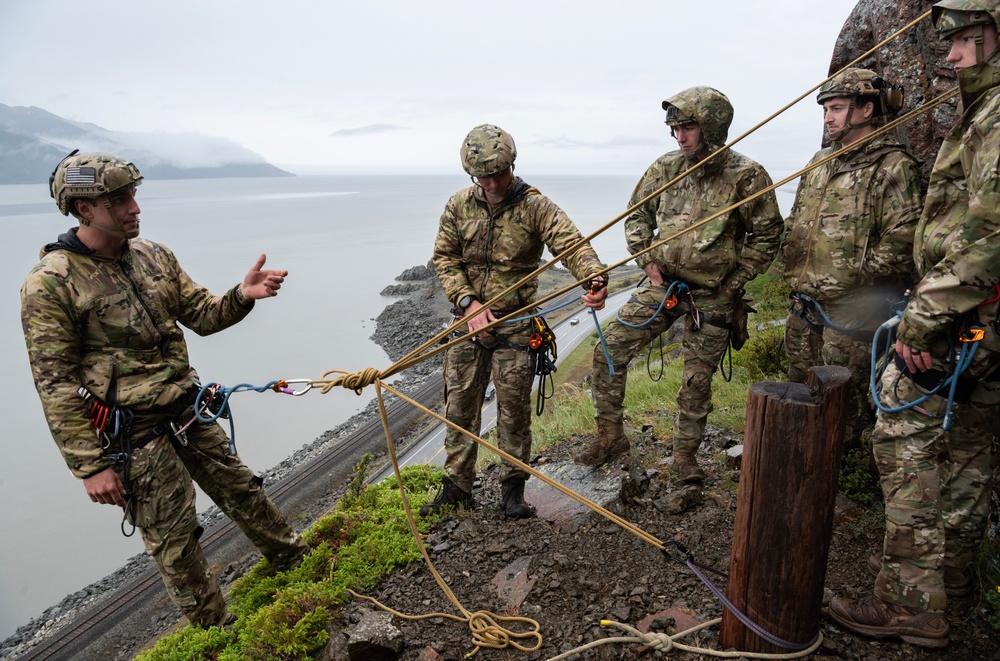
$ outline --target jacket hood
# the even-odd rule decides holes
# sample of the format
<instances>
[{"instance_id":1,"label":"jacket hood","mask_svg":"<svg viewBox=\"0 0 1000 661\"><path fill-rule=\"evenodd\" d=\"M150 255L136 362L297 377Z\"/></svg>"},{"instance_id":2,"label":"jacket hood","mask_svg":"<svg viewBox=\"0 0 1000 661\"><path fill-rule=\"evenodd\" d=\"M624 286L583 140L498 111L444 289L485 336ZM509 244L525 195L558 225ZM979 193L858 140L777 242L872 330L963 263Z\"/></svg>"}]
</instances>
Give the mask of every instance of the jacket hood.
<instances>
[{"instance_id":1,"label":"jacket hood","mask_svg":"<svg viewBox=\"0 0 1000 661\"><path fill-rule=\"evenodd\" d=\"M59 235L56 241L45 245L42 251L43 254L61 250L82 254L91 254L95 252L80 241L77 235L78 228L71 228L66 232Z\"/></svg>"}]
</instances>

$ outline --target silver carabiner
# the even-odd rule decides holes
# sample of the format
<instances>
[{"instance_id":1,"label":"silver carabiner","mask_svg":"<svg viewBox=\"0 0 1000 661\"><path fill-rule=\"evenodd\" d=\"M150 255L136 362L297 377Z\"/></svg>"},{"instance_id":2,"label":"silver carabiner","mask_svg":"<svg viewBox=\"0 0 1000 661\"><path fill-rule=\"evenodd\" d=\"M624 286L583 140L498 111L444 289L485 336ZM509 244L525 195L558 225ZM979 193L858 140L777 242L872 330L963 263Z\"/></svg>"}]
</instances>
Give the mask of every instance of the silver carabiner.
<instances>
[{"instance_id":1,"label":"silver carabiner","mask_svg":"<svg viewBox=\"0 0 1000 661\"><path fill-rule=\"evenodd\" d=\"M312 387L311 379L292 379L290 380L282 380L273 387L275 391L294 396L300 396L310 391ZM293 384L306 384L305 388L298 390L288 387Z\"/></svg>"}]
</instances>

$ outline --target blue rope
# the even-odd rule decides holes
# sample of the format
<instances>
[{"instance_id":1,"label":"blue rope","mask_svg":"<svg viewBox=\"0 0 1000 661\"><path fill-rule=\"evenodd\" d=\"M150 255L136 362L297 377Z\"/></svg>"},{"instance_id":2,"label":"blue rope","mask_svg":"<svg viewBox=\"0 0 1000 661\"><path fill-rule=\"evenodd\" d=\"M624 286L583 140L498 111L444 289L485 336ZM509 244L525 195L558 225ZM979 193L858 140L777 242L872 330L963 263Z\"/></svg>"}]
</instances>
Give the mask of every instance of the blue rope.
<instances>
[{"instance_id":1,"label":"blue rope","mask_svg":"<svg viewBox=\"0 0 1000 661\"><path fill-rule=\"evenodd\" d=\"M603 334L601 326L593 309L588 308L588 311L592 316L599 338L601 345L609 367L609 374L613 377L615 373ZM570 299L570 300L558 305L538 313L522 317L507 320L503 323L512 323L522 321L530 320L538 316L542 316L579 302L578 299Z\"/></svg>"},{"instance_id":2,"label":"blue rope","mask_svg":"<svg viewBox=\"0 0 1000 661\"><path fill-rule=\"evenodd\" d=\"M538 316L542 316L579 302L578 299L572 298L571 299L561 304L538 313L516 318L505 320L504 323L514 323L516 322L530 320Z\"/></svg>"},{"instance_id":3,"label":"blue rope","mask_svg":"<svg viewBox=\"0 0 1000 661\"><path fill-rule=\"evenodd\" d=\"M661 302L654 313L645 321L639 324L634 324L624 321L620 315L620 307L616 314L616 318L618 322L625 326L632 328L642 328L650 324L659 314L663 309L667 301L675 291L678 293L682 293L688 289L687 285L683 281L675 280L669 285Z\"/></svg>"},{"instance_id":4,"label":"blue rope","mask_svg":"<svg viewBox=\"0 0 1000 661\"><path fill-rule=\"evenodd\" d=\"M847 327L841 326L832 321L819 302L804 294L798 293L794 295L802 300L813 304L824 320L824 325L838 332L848 334L859 330L863 330L863 324L856 327Z\"/></svg>"},{"instance_id":5,"label":"blue rope","mask_svg":"<svg viewBox=\"0 0 1000 661\"><path fill-rule=\"evenodd\" d=\"M887 407L881 401L881 378L883 370L878 369L878 345L880 333L886 332L885 348L886 364L891 350L895 343L895 330L902 318L902 311L876 328L872 343L870 382L870 388L873 400L880 411L887 413L895 413L914 408L940 392L947 385L948 393L944 419L942 427L944 431L950 430L953 418L952 414L954 399L959 377L970 365L980 342L963 342L953 370L944 380L932 389L916 399L896 407Z\"/></svg>"},{"instance_id":6,"label":"blue rope","mask_svg":"<svg viewBox=\"0 0 1000 661\"><path fill-rule=\"evenodd\" d=\"M250 391L263 392L274 389L281 381L274 380L263 386L254 386L250 384L239 384L231 388L227 388L217 383L210 383L201 387L194 404L194 410L196 418L199 422L206 423L214 422L220 418L228 418L230 426L229 445L229 451L231 455L236 456L235 433L235 428L233 416L229 404L229 399L236 392ZM215 397L217 393L223 393L222 403L217 412L212 412L208 405ZM205 392L212 391L205 408L209 415L202 415L202 406Z\"/></svg>"},{"instance_id":7,"label":"blue rope","mask_svg":"<svg viewBox=\"0 0 1000 661\"><path fill-rule=\"evenodd\" d=\"M592 316L593 321L596 328L605 358L609 368L609 374L612 378L615 374L615 373L612 361L607 347L599 320L597 318L595 310L589 309L588 311Z\"/></svg>"}]
</instances>

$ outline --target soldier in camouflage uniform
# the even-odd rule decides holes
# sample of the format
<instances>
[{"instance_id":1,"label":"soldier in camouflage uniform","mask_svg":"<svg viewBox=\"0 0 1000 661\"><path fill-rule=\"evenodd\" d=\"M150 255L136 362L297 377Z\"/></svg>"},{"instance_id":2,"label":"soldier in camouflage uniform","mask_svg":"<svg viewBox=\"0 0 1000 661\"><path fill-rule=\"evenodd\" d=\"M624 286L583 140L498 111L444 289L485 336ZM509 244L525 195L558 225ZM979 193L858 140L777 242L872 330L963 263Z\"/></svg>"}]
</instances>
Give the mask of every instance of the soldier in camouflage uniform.
<instances>
[{"instance_id":1,"label":"soldier in camouflage uniform","mask_svg":"<svg viewBox=\"0 0 1000 661\"><path fill-rule=\"evenodd\" d=\"M478 435L480 429L481 407L491 375L496 387L498 446L527 464L532 443L530 397L534 373L529 364L528 342L532 329L528 320L502 324L486 332L476 332L489 323L518 310L530 314L538 283L534 278L487 309L481 305L538 268L544 247L557 257L583 237L565 213L548 198L513 174L516 147L509 133L489 123L472 129L460 149L461 163L475 185L453 194L444 209L434 247L433 262L447 298L465 315L478 312L468 323L468 332L477 333L472 340L450 347L444 359L445 413L448 420ZM421 509L422 515L439 511L444 504L471 507L478 444L449 427L445 440L447 475L435 500ZM577 280L591 279L594 285L582 299L587 307L602 310L607 293L600 260L588 243L562 260ZM522 498L527 473L505 462L502 474L502 508L507 518L520 519L535 515Z\"/></svg>"},{"instance_id":2,"label":"soldier in camouflage uniform","mask_svg":"<svg viewBox=\"0 0 1000 661\"><path fill-rule=\"evenodd\" d=\"M636 259L648 278L604 333L614 372L612 377L602 346L596 346L593 357L592 388L596 409L597 437L576 459L577 464L595 466L629 452L630 446L623 429L623 405L628 364L637 353L679 319L684 319L682 384L677 399L677 416L674 426L673 452L675 472L686 481L695 482L705 479L695 457L711 409L711 379L729 343L735 303L746 283L767 268L778 248L783 222L772 191ZM773 184L761 165L729 149L633 212L624 222L628 249L634 254ZM663 102L667 124L681 149L664 154L651 165L637 185L629 203L630 207L725 145L734 110L726 96L710 87L693 87ZM683 282L687 289L674 307L657 312L672 283Z\"/></svg>"},{"instance_id":3,"label":"soldier in camouflage uniform","mask_svg":"<svg viewBox=\"0 0 1000 661\"><path fill-rule=\"evenodd\" d=\"M824 123L832 146L815 153L811 164L844 147L858 146L802 176L795 201L786 223L784 251L784 278L793 290L784 341L789 364L788 381L804 383L811 365L839 365L849 369L852 376L852 393L846 418L848 442L855 443L875 420L868 396L872 337L876 328L892 314L888 301L898 298L911 283L913 230L920 213L919 167L917 161L889 134L864 141L882 121L901 107L902 94L872 71L848 68L823 86L816 99L824 108ZM825 323L823 313L834 325Z\"/></svg>"},{"instance_id":4,"label":"soldier in camouflage uniform","mask_svg":"<svg viewBox=\"0 0 1000 661\"><path fill-rule=\"evenodd\" d=\"M874 594L857 600L836 597L830 603L830 613L843 627L873 637L898 637L911 644L936 648L948 644L949 624L944 612L949 597L972 593L969 565L974 561L986 527L992 418L1000 401L1000 338L997 334L997 286L1000 282L1000 53L997 44L1000 3L996 0L945 0L934 5L931 16L942 38L952 42L948 60L956 69L961 95L961 115L941 147L930 178L926 202L915 233L914 256L919 280L911 294L898 329L895 360L886 369L881 384L885 405L895 408L915 399L951 372L961 335L979 327L986 332L958 385L949 431L944 428L945 396L934 395L916 407L893 413L880 412L875 431L874 451L885 496L886 533Z\"/></svg>"},{"instance_id":5,"label":"soldier in camouflage uniform","mask_svg":"<svg viewBox=\"0 0 1000 661\"><path fill-rule=\"evenodd\" d=\"M205 627L233 622L201 548L192 478L242 530L276 569L287 569L297 564L308 549L263 491L261 479L228 451L228 439L218 424L192 424L183 440L171 432L170 422L190 420L199 377L191 366L180 323L203 335L220 331L244 319L259 299L276 295L287 271L263 270L264 254L237 287L218 298L189 278L167 247L139 237L139 207L133 195L143 178L133 164L109 153L73 153L58 164L49 183L60 212L74 215L80 223L43 248L40 259L21 288L23 330L34 379L51 432L72 474L81 479L92 502L122 506L128 521L140 529L147 553L155 560L171 597L192 624ZM95 425L104 428L105 434L95 434Z\"/></svg>"}]
</instances>

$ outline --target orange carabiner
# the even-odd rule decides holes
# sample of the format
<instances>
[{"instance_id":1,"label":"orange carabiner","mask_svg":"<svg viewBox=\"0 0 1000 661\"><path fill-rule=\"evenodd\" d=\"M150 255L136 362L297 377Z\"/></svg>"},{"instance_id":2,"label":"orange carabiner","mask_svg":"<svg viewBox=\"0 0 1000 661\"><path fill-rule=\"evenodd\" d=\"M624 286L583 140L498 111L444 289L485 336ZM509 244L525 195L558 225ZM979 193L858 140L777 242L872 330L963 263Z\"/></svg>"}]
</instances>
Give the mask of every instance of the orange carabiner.
<instances>
[{"instance_id":1,"label":"orange carabiner","mask_svg":"<svg viewBox=\"0 0 1000 661\"><path fill-rule=\"evenodd\" d=\"M967 331L960 332L958 338L960 342L966 343L979 342L985 337L985 330L978 328L972 328Z\"/></svg>"}]
</instances>

